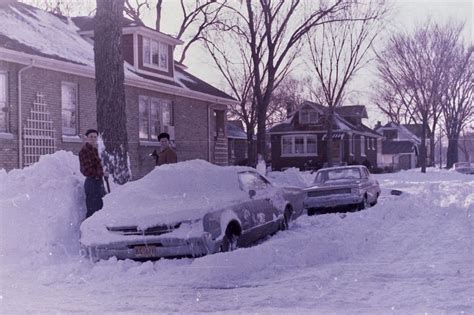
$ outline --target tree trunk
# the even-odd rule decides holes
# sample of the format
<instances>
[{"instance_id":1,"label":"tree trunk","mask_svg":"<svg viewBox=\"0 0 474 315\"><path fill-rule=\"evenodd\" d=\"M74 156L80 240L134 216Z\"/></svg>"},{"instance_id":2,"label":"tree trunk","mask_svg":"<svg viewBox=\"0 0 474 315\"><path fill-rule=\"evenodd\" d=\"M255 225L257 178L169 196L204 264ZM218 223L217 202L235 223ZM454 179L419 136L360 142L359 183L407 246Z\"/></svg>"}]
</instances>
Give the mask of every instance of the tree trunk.
<instances>
[{"instance_id":1,"label":"tree trunk","mask_svg":"<svg viewBox=\"0 0 474 315\"><path fill-rule=\"evenodd\" d=\"M247 153L247 164L248 166L252 166L256 164L256 153L254 149L254 138L253 140L254 135L252 131L248 129L247 130L247 146L248 144Z\"/></svg>"},{"instance_id":2,"label":"tree trunk","mask_svg":"<svg viewBox=\"0 0 474 315\"><path fill-rule=\"evenodd\" d=\"M429 166L433 167L434 166L435 156L435 136L434 131L430 136L430 153L429 162Z\"/></svg>"},{"instance_id":3,"label":"tree trunk","mask_svg":"<svg viewBox=\"0 0 474 315\"><path fill-rule=\"evenodd\" d=\"M264 158L265 159L267 158L266 141L266 118L267 106L261 103L262 104L257 104L257 154L261 154Z\"/></svg>"},{"instance_id":4,"label":"tree trunk","mask_svg":"<svg viewBox=\"0 0 474 315\"><path fill-rule=\"evenodd\" d=\"M104 142L105 149L102 153L102 158L107 169L116 183L123 184L132 178L128 165L128 142L126 124L126 111L124 81L124 65L121 47L122 22L124 6L124 0L97 0L97 10L95 19L94 40L94 49L97 105L97 125Z\"/></svg>"},{"instance_id":5,"label":"tree trunk","mask_svg":"<svg viewBox=\"0 0 474 315\"><path fill-rule=\"evenodd\" d=\"M326 151L327 163L327 167L332 167L333 165L333 153L332 149L333 139L332 140L333 134L333 113L331 109L329 109L326 122L327 133L326 140Z\"/></svg>"},{"instance_id":6,"label":"tree trunk","mask_svg":"<svg viewBox=\"0 0 474 315\"><path fill-rule=\"evenodd\" d=\"M447 163L446 167L449 169L453 167L454 163L458 162L458 139L454 137L450 136L448 136L449 141L448 139L447 158Z\"/></svg>"},{"instance_id":7,"label":"tree trunk","mask_svg":"<svg viewBox=\"0 0 474 315\"><path fill-rule=\"evenodd\" d=\"M158 1L155 8L156 10L156 14L155 29L158 31L160 31L161 21L161 16L162 4L162 0L158 0Z\"/></svg>"},{"instance_id":8,"label":"tree trunk","mask_svg":"<svg viewBox=\"0 0 474 315\"><path fill-rule=\"evenodd\" d=\"M421 141L420 154L420 161L421 171L422 173L426 173L426 156L427 158L426 149L426 141L427 123L427 119L423 118L422 127Z\"/></svg>"}]
</instances>

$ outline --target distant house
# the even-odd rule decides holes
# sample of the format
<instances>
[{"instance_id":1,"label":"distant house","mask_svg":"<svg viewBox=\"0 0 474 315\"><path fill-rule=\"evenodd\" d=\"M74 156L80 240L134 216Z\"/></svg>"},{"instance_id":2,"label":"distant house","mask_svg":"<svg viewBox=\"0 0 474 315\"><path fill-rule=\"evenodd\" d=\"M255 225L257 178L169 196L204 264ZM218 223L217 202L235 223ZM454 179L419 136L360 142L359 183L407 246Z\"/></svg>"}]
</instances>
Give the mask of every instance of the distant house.
<instances>
[{"instance_id":1,"label":"distant house","mask_svg":"<svg viewBox=\"0 0 474 315\"><path fill-rule=\"evenodd\" d=\"M459 149L458 151L458 155L459 161L472 162L474 162L474 133L467 133L463 135L459 138L458 145Z\"/></svg>"},{"instance_id":2,"label":"distant house","mask_svg":"<svg viewBox=\"0 0 474 315\"><path fill-rule=\"evenodd\" d=\"M326 141L327 133L325 126L326 108L318 104L306 101L285 121L276 125L268 130L271 140L272 169L278 170L294 167L301 169L321 167L327 163ZM361 105L337 107L333 122L332 149L333 165L339 165L368 163L372 166L377 166L377 157L381 149L381 136L377 133L362 123L362 119L368 117L365 106Z\"/></svg>"},{"instance_id":3,"label":"distant house","mask_svg":"<svg viewBox=\"0 0 474 315\"><path fill-rule=\"evenodd\" d=\"M383 126L379 123L374 129L384 137L382 144L382 155L378 166L394 169L392 170L409 169L414 168L418 166L419 148L421 144L420 138L409 129L413 128L408 128L404 125L400 125L393 122L390 122Z\"/></svg>"},{"instance_id":4,"label":"distant house","mask_svg":"<svg viewBox=\"0 0 474 315\"><path fill-rule=\"evenodd\" d=\"M246 165L248 157L248 146L247 135L244 129L242 121L238 120L228 120L227 123L228 152L228 160L230 165Z\"/></svg>"},{"instance_id":5,"label":"distant house","mask_svg":"<svg viewBox=\"0 0 474 315\"><path fill-rule=\"evenodd\" d=\"M12 1L0 6L0 103L0 167L9 170L30 165L36 162L41 155L67 149L77 154L83 144L82 136L88 128L96 128L96 109L94 57L93 47L94 33L94 19L89 17L67 18L55 15L19 2ZM232 97L187 72L185 66L174 61L173 55L176 46L183 42L168 35L124 19L122 33L122 52L124 57L126 106L129 155L133 178L139 178L154 168L155 164L148 154L160 146L157 137L160 132L168 132L176 149L179 161L199 158L221 165L228 165L226 125L226 106L236 101Z\"/></svg>"}]
</instances>

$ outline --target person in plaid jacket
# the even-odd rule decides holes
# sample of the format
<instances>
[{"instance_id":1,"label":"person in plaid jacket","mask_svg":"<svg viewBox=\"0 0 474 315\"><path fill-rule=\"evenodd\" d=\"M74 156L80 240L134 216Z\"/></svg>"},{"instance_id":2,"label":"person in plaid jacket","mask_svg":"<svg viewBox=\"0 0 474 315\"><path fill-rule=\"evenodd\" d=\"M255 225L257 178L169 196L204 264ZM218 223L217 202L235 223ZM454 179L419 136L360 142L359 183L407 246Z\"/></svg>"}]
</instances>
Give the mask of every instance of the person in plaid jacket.
<instances>
[{"instance_id":1,"label":"person in plaid jacket","mask_svg":"<svg viewBox=\"0 0 474 315\"><path fill-rule=\"evenodd\" d=\"M107 175L102 166L97 147L98 131L94 129L90 129L85 132L86 138L86 142L79 153L80 169L81 173L86 177L84 184L84 186L86 197L86 205L87 211L86 218L87 218L97 211L103 208L103 203L102 198L105 194L105 190L103 184L103 175L108 176Z\"/></svg>"}]
</instances>

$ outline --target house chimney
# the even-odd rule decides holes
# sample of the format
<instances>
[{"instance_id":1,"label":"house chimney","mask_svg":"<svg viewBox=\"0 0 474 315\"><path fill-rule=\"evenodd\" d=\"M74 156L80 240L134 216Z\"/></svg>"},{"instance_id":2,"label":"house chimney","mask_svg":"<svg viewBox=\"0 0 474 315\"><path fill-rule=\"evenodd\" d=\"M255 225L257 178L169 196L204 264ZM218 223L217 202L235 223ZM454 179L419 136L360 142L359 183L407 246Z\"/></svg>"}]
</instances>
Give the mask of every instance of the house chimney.
<instances>
[{"instance_id":1,"label":"house chimney","mask_svg":"<svg viewBox=\"0 0 474 315\"><path fill-rule=\"evenodd\" d=\"M377 121L377 123L374 128L376 130L380 128L381 126L382 128L381 121Z\"/></svg>"}]
</instances>

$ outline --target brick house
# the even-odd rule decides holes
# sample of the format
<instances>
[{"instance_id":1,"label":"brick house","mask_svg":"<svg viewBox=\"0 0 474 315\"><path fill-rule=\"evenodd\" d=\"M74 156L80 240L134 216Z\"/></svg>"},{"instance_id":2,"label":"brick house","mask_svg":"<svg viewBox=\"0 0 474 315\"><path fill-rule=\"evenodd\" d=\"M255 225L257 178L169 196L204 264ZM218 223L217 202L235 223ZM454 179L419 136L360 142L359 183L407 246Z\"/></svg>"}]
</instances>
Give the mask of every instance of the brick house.
<instances>
[{"instance_id":1,"label":"brick house","mask_svg":"<svg viewBox=\"0 0 474 315\"><path fill-rule=\"evenodd\" d=\"M21 3L12 2L0 5L0 19L2 23L0 30L0 167L9 170L30 165L38 160L41 155L67 149L77 154L83 143L82 136L87 129L96 127L96 100L95 93L93 39L94 19L89 17L64 18ZM175 47L183 43L168 35L124 19L122 35L122 51L124 56L127 127L130 161L133 178L140 178L154 168L154 160L148 156L155 149L160 148L156 136L161 132L169 132L180 161L199 158L221 165L227 165L226 107L235 101L228 95L187 72L185 66L174 61L173 54Z\"/></svg>"},{"instance_id":2,"label":"brick house","mask_svg":"<svg viewBox=\"0 0 474 315\"><path fill-rule=\"evenodd\" d=\"M272 168L279 171L293 166L301 169L310 168L318 168L324 166L327 162L326 143L327 131L324 124L326 108L313 102L305 101L287 120L270 128L268 132L271 142ZM380 153L382 137L377 133L363 124L362 119L367 117L365 106L360 105L342 106L337 108L334 118L332 139L333 143L332 147L333 165L359 164L367 160L371 166L377 166L378 157Z\"/></svg>"}]
</instances>

